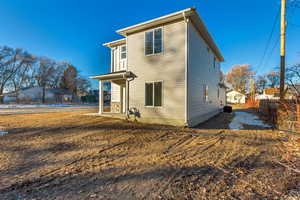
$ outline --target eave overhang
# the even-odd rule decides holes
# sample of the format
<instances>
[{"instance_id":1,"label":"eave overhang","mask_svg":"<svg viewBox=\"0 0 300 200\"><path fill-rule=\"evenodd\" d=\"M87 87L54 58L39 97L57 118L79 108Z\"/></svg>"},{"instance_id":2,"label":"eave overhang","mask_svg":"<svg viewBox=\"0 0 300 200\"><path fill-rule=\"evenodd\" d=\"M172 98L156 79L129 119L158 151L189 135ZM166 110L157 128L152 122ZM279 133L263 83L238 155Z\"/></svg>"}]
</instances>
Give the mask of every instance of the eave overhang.
<instances>
[{"instance_id":1,"label":"eave overhang","mask_svg":"<svg viewBox=\"0 0 300 200\"><path fill-rule=\"evenodd\" d=\"M191 19L192 23L198 31L201 36L205 41L210 48L214 53L218 60L218 61L223 62L224 58L221 53L211 36L203 21L202 21L195 8L189 8L184 10L167 15L151 20L138 24L115 31L119 34L126 37L128 35L138 32L153 28L153 27L157 27L161 25L186 19L188 18Z\"/></svg>"},{"instance_id":2,"label":"eave overhang","mask_svg":"<svg viewBox=\"0 0 300 200\"><path fill-rule=\"evenodd\" d=\"M92 79L101 80L116 80L125 79L123 80L130 78L134 78L134 74L132 72L128 71L121 71L117 72L109 73L101 75L93 76L89 77Z\"/></svg>"},{"instance_id":3,"label":"eave overhang","mask_svg":"<svg viewBox=\"0 0 300 200\"><path fill-rule=\"evenodd\" d=\"M124 38L110 42L106 43L103 44L103 46L111 48L116 46L120 46L121 45L126 44L126 38Z\"/></svg>"}]
</instances>

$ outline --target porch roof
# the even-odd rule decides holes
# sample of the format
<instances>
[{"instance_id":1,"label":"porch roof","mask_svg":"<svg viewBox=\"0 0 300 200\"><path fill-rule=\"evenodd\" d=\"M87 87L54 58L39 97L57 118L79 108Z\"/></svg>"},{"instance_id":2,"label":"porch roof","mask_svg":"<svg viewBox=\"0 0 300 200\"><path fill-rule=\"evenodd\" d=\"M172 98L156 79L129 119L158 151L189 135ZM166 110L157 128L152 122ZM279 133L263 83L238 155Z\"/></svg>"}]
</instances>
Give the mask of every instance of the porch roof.
<instances>
[{"instance_id":1,"label":"porch roof","mask_svg":"<svg viewBox=\"0 0 300 200\"><path fill-rule=\"evenodd\" d=\"M134 76L134 75L131 71L127 71L123 70L123 71L114 72L101 75L93 76L89 77L92 79L103 80L113 80L124 79L133 78Z\"/></svg>"},{"instance_id":2,"label":"porch roof","mask_svg":"<svg viewBox=\"0 0 300 200\"><path fill-rule=\"evenodd\" d=\"M123 39L116 40L111 42L105 43L102 45L108 47L113 47L121 45L126 44L126 38L121 38Z\"/></svg>"}]
</instances>

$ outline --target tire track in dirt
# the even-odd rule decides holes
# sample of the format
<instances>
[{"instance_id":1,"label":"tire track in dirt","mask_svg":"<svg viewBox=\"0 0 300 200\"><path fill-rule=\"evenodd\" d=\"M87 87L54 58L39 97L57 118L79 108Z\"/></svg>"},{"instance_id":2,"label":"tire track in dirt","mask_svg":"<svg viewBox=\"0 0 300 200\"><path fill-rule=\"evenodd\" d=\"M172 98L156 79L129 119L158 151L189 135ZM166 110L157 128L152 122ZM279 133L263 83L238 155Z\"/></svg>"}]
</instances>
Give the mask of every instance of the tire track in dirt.
<instances>
[{"instance_id":1,"label":"tire track in dirt","mask_svg":"<svg viewBox=\"0 0 300 200\"><path fill-rule=\"evenodd\" d=\"M75 160L72 162L67 164L63 167L61 168L65 168L78 162L83 161L85 162L85 168L83 169L82 167L80 168L81 170L86 170L86 168L95 167L100 167L106 165L106 167L110 165L115 161L127 156L125 153L123 156L120 156L116 159L112 158L99 163L95 162L92 163L97 163L97 165L91 165L93 166L87 165L86 166L86 162L91 161L95 161L100 155L92 157L86 156L80 159ZM101 154L105 152L110 151L119 147L126 144L133 144L135 143L138 136L136 134L132 134L132 131L131 134L133 137L129 139L119 143L113 145L109 147L103 149L99 151L99 154ZM41 182L36 186L35 187L43 188L43 186L44 184L46 188L50 182L53 181L54 181L54 179L50 179L43 183ZM59 169L55 170L54 170L46 174L44 174L40 177L50 176L48 175L53 175L53 173L58 173ZM160 135L159 137L155 137L160 139L165 137L170 133L166 133L162 135ZM84 186L89 184L93 182L92 181L90 182L85 183L81 185L80 186L80 187L84 187ZM118 179L112 178L112 181L116 181ZM154 138L153 140L152 138L147 141L157 140ZM145 137L143 137L143 138L139 140L145 140ZM35 182L37 181L33 181L33 185ZM102 159L101 157L100 160Z\"/></svg>"},{"instance_id":2,"label":"tire track in dirt","mask_svg":"<svg viewBox=\"0 0 300 200\"><path fill-rule=\"evenodd\" d=\"M168 152L164 151L162 156L158 157L158 160L163 161L167 161L169 164L171 160L171 162L170 166L173 166L177 164L179 165L185 164L191 161L203 156L203 153L207 151L211 148L213 147L225 137L220 135L224 132L216 134L211 139L207 140L195 136L191 138L189 137L190 138L185 137L184 139L180 139L176 142L171 145L173 148L172 148L173 152ZM193 142L194 145L189 145ZM200 139L199 143L196 141ZM174 147L178 148L176 150ZM192 155L191 152L194 151ZM178 149L180 147L181 150ZM169 149L171 148L166 148Z\"/></svg>"},{"instance_id":3,"label":"tire track in dirt","mask_svg":"<svg viewBox=\"0 0 300 200\"><path fill-rule=\"evenodd\" d=\"M38 176L38 178L30 179L32 180L27 180L17 183L11 185L7 187L2 189L4 191L8 191L11 189L27 187L30 185L32 186L39 187L43 185L47 184L56 179L53 175L56 174L63 169L65 169L69 166L73 165L76 163L83 161L87 161L95 158L91 156L94 154L89 154L91 155L81 157L81 158L73 160L73 161L68 163L53 170L47 172ZM106 148L100 150L99 153L100 154L112 149L113 149L130 142L131 140L132 142L132 138L130 138L126 140L110 146ZM99 155L95 156L97 157L101 156Z\"/></svg>"},{"instance_id":4,"label":"tire track in dirt","mask_svg":"<svg viewBox=\"0 0 300 200\"><path fill-rule=\"evenodd\" d=\"M173 149L184 143L189 140L192 139L193 136L189 135L182 138L178 138L180 139L173 144L169 145L163 153L164 154L168 153Z\"/></svg>"}]
</instances>

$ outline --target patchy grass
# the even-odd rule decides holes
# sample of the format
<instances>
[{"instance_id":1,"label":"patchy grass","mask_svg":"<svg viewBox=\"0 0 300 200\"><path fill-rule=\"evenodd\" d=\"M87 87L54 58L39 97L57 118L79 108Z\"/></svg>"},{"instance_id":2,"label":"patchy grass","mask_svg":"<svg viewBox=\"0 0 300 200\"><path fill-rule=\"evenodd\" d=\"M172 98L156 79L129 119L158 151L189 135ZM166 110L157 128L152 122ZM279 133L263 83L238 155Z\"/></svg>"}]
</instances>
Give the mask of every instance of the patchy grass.
<instances>
[{"instance_id":1,"label":"patchy grass","mask_svg":"<svg viewBox=\"0 0 300 200\"><path fill-rule=\"evenodd\" d=\"M0 199L125 199L274 199L278 199L299 184L299 176L273 161L282 159L283 154L282 147L283 135L271 130L248 130L234 131L226 129L233 115L222 114L196 128L192 129L158 125L148 125L123 121L116 119L80 115L87 111L75 111L71 112L1 116L0 123L9 133L0 137Z\"/></svg>"}]
</instances>

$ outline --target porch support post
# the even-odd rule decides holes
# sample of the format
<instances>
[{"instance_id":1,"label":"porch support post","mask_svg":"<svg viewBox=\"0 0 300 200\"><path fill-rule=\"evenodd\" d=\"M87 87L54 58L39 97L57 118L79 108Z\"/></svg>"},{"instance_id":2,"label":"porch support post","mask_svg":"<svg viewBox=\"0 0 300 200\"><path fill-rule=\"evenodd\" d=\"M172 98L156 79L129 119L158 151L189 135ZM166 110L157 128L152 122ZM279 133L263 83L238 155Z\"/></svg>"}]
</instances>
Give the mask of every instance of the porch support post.
<instances>
[{"instance_id":1,"label":"porch support post","mask_svg":"<svg viewBox=\"0 0 300 200\"><path fill-rule=\"evenodd\" d=\"M126 97L125 112L127 117L129 117L129 82L126 78L126 95L125 93Z\"/></svg>"},{"instance_id":2,"label":"porch support post","mask_svg":"<svg viewBox=\"0 0 300 200\"><path fill-rule=\"evenodd\" d=\"M124 86L122 85L120 85L120 113L124 113L124 95L123 90Z\"/></svg>"},{"instance_id":3,"label":"porch support post","mask_svg":"<svg viewBox=\"0 0 300 200\"><path fill-rule=\"evenodd\" d=\"M104 102L103 93L103 81L100 80L99 83L99 114L103 114L103 106Z\"/></svg>"}]
</instances>

